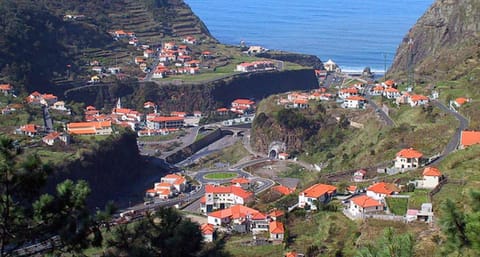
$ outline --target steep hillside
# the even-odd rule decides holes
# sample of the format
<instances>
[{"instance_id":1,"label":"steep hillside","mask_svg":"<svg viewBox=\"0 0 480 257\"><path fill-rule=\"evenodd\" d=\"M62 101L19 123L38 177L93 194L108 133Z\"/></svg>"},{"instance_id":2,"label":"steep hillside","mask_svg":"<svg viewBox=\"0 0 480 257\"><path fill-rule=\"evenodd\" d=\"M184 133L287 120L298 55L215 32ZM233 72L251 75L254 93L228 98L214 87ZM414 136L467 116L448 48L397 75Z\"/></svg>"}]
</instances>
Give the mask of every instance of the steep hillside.
<instances>
[{"instance_id":1,"label":"steep hillside","mask_svg":"<svg viewBox=\"0 0 480 257\"><path fill-rule=\"evenodd\" d=\"M127 65L133 58L131 57L142 53L124 42L114 41L107 31L121 29L135 32L138 39L143 44L160 44L161 40L188 35L196 35L199 39L217 42L210 35L205 26L183 1L173 0L92 0L82 1L78 0L62 1L5 0L0 2L0 10L3 14L0 18L0 32L3 36L0 40L0 82L14 83L18 93L36 90L43 92L55 90L75 83L82 82L90 78L92 68L87 65L91 60L100 60L103 65ZM75 15L79 18L65 18L66 14Z\"/></svg>"},{"instance_id":2,"label":"steep hillside","mask_svg":"<svg viewBox=\"0 0 480 257\"><path fill-rule=\"evenodd\" d=\"M415 70L415 76L417 81L424 81L430 79L436 79L449 80L458 78L466 74L472 69L480 66L480 2L477 0L437 0L418 21L405 36L397 51L394 62L389 71L390 76L402 77L412 66Z\"/></svg>"}]
</instances>

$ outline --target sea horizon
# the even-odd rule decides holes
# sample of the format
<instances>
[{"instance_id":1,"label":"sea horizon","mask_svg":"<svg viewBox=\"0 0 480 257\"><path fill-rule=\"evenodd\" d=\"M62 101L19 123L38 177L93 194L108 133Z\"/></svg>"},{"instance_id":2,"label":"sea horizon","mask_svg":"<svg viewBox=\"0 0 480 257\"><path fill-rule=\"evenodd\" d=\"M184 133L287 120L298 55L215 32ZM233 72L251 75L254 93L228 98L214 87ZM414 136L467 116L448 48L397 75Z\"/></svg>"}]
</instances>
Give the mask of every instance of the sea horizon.
<instances>
[{"instance_id":1,"label":"sea horizon","mask_svg":"<svg viewBox=\"0 0 480 257\"><path fill-rule=\"evenodd\" d=\"M264 0L259 2L251 0L245 0L240 2L221 0L185 0L195 14L201 18L213 36L222 43L232 45L239 45L242 40L248 45L260 45L268 49L315 55L325 62L330 59L337 63L343 70L356 72L361 71L366 67L370 67L373 72L380 74L390 67L398 46L409 30L433 2L433 0L403 0L388 2L381 2L370 0L345 0L316 2L301 0L294 2L283 0Z\"/></svg>"}]
</instances>

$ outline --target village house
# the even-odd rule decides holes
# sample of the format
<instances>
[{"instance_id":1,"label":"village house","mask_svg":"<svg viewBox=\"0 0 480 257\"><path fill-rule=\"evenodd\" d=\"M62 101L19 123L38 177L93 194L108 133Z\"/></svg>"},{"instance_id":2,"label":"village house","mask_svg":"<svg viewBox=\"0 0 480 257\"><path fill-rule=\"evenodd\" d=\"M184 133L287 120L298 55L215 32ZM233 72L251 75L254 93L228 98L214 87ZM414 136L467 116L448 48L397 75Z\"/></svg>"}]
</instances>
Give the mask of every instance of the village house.
<instances>
[{"instance_id":1,"label":"village house","mask_svg":"<svg viewBox=\"0 0 480 257\"><path fill-rule=\"evenodd\" d=\"M202 112L200 111L194 111L193 114L193 116L197 118L201 118L202 116Z\"/></svg>"},{"instance_id":2,"label":"village house","mask_svg":"<svg viewBox=\"0 0 480 257\"><path fill-rule=\"evenodd\" d=\"M159 183L154 183L154 188L146 190L146 197L157 197L160 199L168 199L174 195L185 191L186 187L186 179L182 176L175 174L169 174L163 177Z\"/></svg>"},{"instance_id":3,"label":"village house","mask_svg":"<svg viewBox=\"0 0 480 257\"><path fill-rule=\"evenodd\" d=\"M46 144L50 146L51 146L58 142L62 142L67 145L69 144L69 138L70 140L69 135L58 132L51 132L42 138L42 141Z\"/></svg>"},{"instance_id":4,"label":"village house","mask_svg":"<svg viewBox=\"0 0 480 257\"><path fill-rule=\"evenodd\" d=\"M110 135L112 132L111 121L93 121L89 122L76 122L68 123L67 126L67 130L69 134L80 135Z\"/></svg>"},{"instance_id":5,"label":"village house","mask_svg":"<svg viewBox=\"0 0 480 257\"><path fill-rule=\"evenodd\" d=\"M283 225L284 224L278 221L273 221L269 223L270 240L275 241L283 241L284 237L285 230Z\"/></svg>"},{"instance_id":6,"label":"village house","mask_svg":"<svg viewBox=\"0 0 480 257\"><path fill-rule=\"evenodd\" d=\"M181 117L161 116L157 114L153 113L154 114L149 114L147 115L146 124L147 128L156 130L161 129L167 128L168 129L174 128L175 129L182 128L184 125L184 119L185 118Z\"/></svg>"},{"instance_id":7,"label":"village house","mask_svg":"<svg viewBox=\"0 0 480 257\"><path fill-rule=\"evenodd\" d=\"M394 161L394 167L398 169L403 169L401 170L408 169L417 168L421 166L423 163L423 154L420 152L411 148L407 148L409 149L403 149L396 154L396 157Z\"/></svg>"},{"instance_id":8,"label":"village house","mask_svg":"<svg viewBox=\"0 0 480 257\"><path fill-rule=\"evenodd\" d=\"M255 102L254 101L247 99L236 99L231 103L231 107L230 111L241 114L244 114L249 111L254 109L256 107L254 106Z\"/></svg>"},{"instance_id":9,"label":"village house","mask_svg":"<svg viewBox=\"0 0 480 257\"><path fill-rule=\"evenodd\" d=\"M144 106L145 109L149 109L150 108L154 109L156 108L156 104L155 103L151 101L146 101L148 102L145 102L143 106Z\"/></svg>"},{"instance_id":10,"label":"village house","mask_svg":"<svg viewBox=\"0 0 480 257\"><path fill-rule=\"evenodd\" d=\"M336 194L337 187L333 186L324 184L316 184L312 186L299 193L298 200L298 206L301 208L308 206L313 210L317 209L316 203L328 203Z\"/></svg>"},{"instance_id":11,"label":"village house","mask_svg":"<svg viewBox=\"0 0 480 257\"><path fill-rule=\"evenodd\" d=\"M356 182L362 182L364 180L367 173L367 171L363 169L362 169L355 171L355 173L353 175L353 181Z\"/></svg>"},{"instance_id":12,"label":"village house","mask_svg":"<svg viewBox=\"0 0 480 257\"><path fill-rule=\"evenodd\" d=\"M434 216L432 204L430 203L423 203L420 210L414 209L408 209L406 214L406 218L407 222L416 221L423 221L429 223L433 221L433 216Z\"/></svg>"},{"instance_id":13,"label":"village house","mask_svg":"<svg viewBox=\"0 0 480 257\"><path fill-rule=\"evenodd\" d=\"M480 144L480 131L462 131L461 134L459 149L463 149L472 145L479 144Z\"/></svg>"},{"instance_id":14,"label":"village house","mask_svg":"<svg viewBox=\"0 0 480 257\"><path fill-rule=\"evenodd\" d=\"M216 113L219 115L227 115L230 110L226 108L222 107L224 108L220 108L216 109Z\"/></svg>"},{"instance_id":15,"label":"village house","mask_svg":"<svg viewBox=\"0 0 480 257\"><path fill-rule=\"evenodd\" d=\"M168 70L169 69L163 66L157 66L155 70L152 75L152 78L163 78L167 77Z\"/></svg>"},{"instance_id":16,"label":"village house","mask_svg":"<svg viewBox=\"0 0 480 257\"><path fill-rule=\"evenodd\" d=\"M146 58L142 56L138 57L135 57L134 59L134 63L137 65L141 64L146 62Z\"/></svg>"},{"instance_id":17,"label":"village house","mask_svg":"<svg viewBox=\"0 0 480 257\"><path fill-rule=\"evenodd\" d=\"M450 104L452 105L452 104L456 107L460 107L469 102L470 100L470 99L463 97L458 97L460 98L456 98L453 102L452 100Z\"/></svg>"},{"instance_id":18,"label":"village house","mask_svg":"<svg viewBox=\"0 0 480 257\"><path fill-rule=\"evenodd\" d=\"M374 184L367 188L366 193L367 196L372 198L375 200L384 200L384 198L390 195L396 194L400 192L400 190L393 184L383 182L379 182Z\"/></svg>"},{"instance_id":19,"label":"village house","mask_svg":"<svg viewBox=\"0 0 480 257\"><path fill-rule=\"evenodd\" d=\"M328 71L326 70L322 70L316 69L314 72L316 77L319 79L325 79L328 73Z\"/></svg>"},{"instance_id":20,"label":"village house","mask_svg":"<svg viewBox=\"0 0 480 257\"><path fill-rule=\"evenodd\" d=\"M229 207L233 205L243 205L250 202L254 201L254 193L247 191L240 187L234 186L223 186L205 185L205 195L201 201L201 209L203 213L208 213L218 209L224 209Z\"/></svg>"},{"instance_id":21,"label":"village house","mask_svg":"<svg viewBox=\"0 0 480 257\"><path fill-rule=\"evenodd\" d=\"M294 187L293 189L283 185L278 185L273 187L272 186L271 190L279 193L283 195L288 195L294 192L295 191Z\"/></svg>"},{"instance_id":22,"label":"village house","mask_svg":"<svg viewBox=\"0 0 480 257\"><path fill-rule=\"evenodd\" d=\"M213 57L213 56L212 52L208 51L203 51L201 55L201 57L205 60L212 59Z\"/></svg>"},{"instance_id":23,"label":"village house","mask_svg":"<svg viewBox=\"0 0 480 257\"><path fill-rule=\"evenodd\" d=\"M287 160L289 158L289 154L284 152L282 152L278 154L278 159L281 160Z\"/></svg>"},{"instance_id":24,"label":"village house","mask_svg":"<svg viewBox=\"0 0 480 257\"><path fill-rule=\"evenodd\" d=\"M234 225L244 225L244 232L246 232L249 227L247 223L250 223L252 216L260 213L259 211L242 205L233 205L227 208L215 211L208 213L207 219L209 224L216 226L221 226L233 224Z\"/></svg>"},{"instance_id":25,"label":"village house","mask_svg":"<svg viewBox=\"0 0 480 257\"><path fill-rule=\"evenodd\" d=\"M261 46L250 46L248 50L247 51L248 54L253 54L262 53L267 51L267 49Z\"/></svg>"},{"instance_id":26,"label":"village house","mask_svg":"<svg viewBox=\"0 0 480 257\"><path fill-rule=\"evenodd\" d=\"M255 61L253 62L245 62L237 65L236 67L236 71L243 72L247 72L264 71L275 70L276 68L275 64L273 62L269 61Z\"/></svg>"},{"instance_id":27,"label":"village house","mask_svg":"<svg viewBox=\"0 0 480 257\"><path fill-rule=\"evenodd\" d=\"M413 107L423 105L425 105L429 103L429 98L425 96L421 95L411 95L408 102L412 108Z\"/></svg>"},{"instance_id":28,"label":"village house","mask_svg":"<svg viewBox=\"0 0 480 257\"><path fill-rule=\"evenodd\" d=\"M179 117L185 118L187 115L187 113L185 112L176 111L172 111L170 114L170 116Z\"/></svg>"},{"instance_id":29,"label":"village house","mask_svg":"<svg viewBox=\"0 0 480 257\"><path fill-rule=\"evenodd\" d=\"M263 232L268 231L270 219L269 218L267 215L260 212L254 214L249 216L250 220L250 230L253 234L257 234Z\"/></svg>"},{"instance_id":30,"label":"village house","mask_svg":"<svg viewBox=\"0 0 480 257\"><path fill-rule=\"evenodd\" d=\"M327 72L335 72L340 70L338 65L330 59L328 61L324 63L324 67Z\"/></svg>"},{"instance_id":31,"label":"village house","mask_svg":"<svg viewBox=\"0 0 480 257\"><path fill-rule=\"evenodd\" d=\"M352 216L357 217L361 217L363 218L365 214L375 213L384 211L384 205L381 201L377 200L374 199L366 195L360 195L362 196L357 196L350 199L350 204L348 210L348 211Z\"/></svg>"},{"instance_id":32,"label":"village house","mask_svg":"<svg viewBox=\"0 0 480 257\"><path fill-rule=\"evenodd\" d=\"M182 42L188 44L196 45L197 43L197 39L193 36L188 36L184 38L183 38Z\"/></svg>"},{"instance_id":33,"label":"village house","mask_svg":"<svg viewBox=\"0 0 480 257\"><path fill-rule=\"evenodd\" d=\"M215 230L214 225L206 223L201 225L201 232L203 237L203 241L206 242L213 242L214 240L214 236Z\"/></svg>"},{"instance_id":34,"label":"village house","mask_svg":"<svg viewBox=\"0 0 480 257\"><path fill-rule=\"evenodd\" d=\"M29 104L40 104L49 106L54 104L54 103L58 101L58 99L55 95L51 94L42 94L36 91L35 91L28 96L26 100Z\"/></svg>"},{"instance_id":35,"label":"village house","mask_svg":"<svg viewBox=\"0 0 480 257\"><path fill-rule=\"evenodd\" d=\"M386 88L397 88L397 85L395 81L393 80L388 80L384 82L382 82L382 86Z\"/></svg>"},{"instance_id":36,"label":"village house","mask_svg":"<svg viewBox=\"0 0 480 257\"><path fill-rule=\"evenodd\" d=\"M184 192L186 188L186 180L183 176L175 174L169 174L161 178L161 182L164 183L168 183L172 185L174 185L173 186L177 192Z\"/></svg>"},{"instance_id":37,"label":"village house","mask_svg":"<svg viewBox=\"0 0 480 257\"><path fill-rule=\"evenodd\" d=\"M240 187L245 190L248 190L251 184L249 179L242 177L238 177L240 178L235 178L230 181L230 183L234 186Z\"/></svg>"},{"instance_id":38,"label":"village house","mask_svg":"<svg viewBox=\"0 0 480 257\"><path fill-rule=\"evenodd\" d=\"M121 68L119 67L110 67L107 69L109 73L115 75L115 74L119 74L121 72Z\"/></svg>"},{"instance_id":39,"label":"village house","mask_svg":"<svg viewBox=\"0 0 480 257\"><path fill-rule=\"evenodd\" d=\"M339 90L338 95L339 98L345 99L349 97L356 96L360 95L359 94L359 92L357 88L351 87L350 88L346 88Z\"/></svg>"},{"instance_id":40,"label":"village house","mask_svg":"<svg viewBox=\"0 0 480 257\"><path fill-rule=\"evenodd\" d=\"M438 168L432 167L426 167L423 172L423 180L419 180L415 181L416 187L417 188L421 188L432 189L436 187L444 178L442 174Z\"/></svg>"},{"instance_id":41,"label":"village house","mask_svg":"<svg viewBox=\"0 0 480 257\"><path fill-rule=\"evenodd\" d=\"M374 86L370 91L370 94L374 96L379 96L383 95L384 91L384 87L380 85L378 85Z\"/></svg>"},{"instance_id":42,"label":"village house","mask_svg":"<svg viewBox=\"0 0 480 257\"><path fill-rule=\"evenodd\" d=\"M396 99L396 98L401 96L401 94L397 89L392 87L387 87L383 92L383 96L387 98L388 99Z\"/></svg>"},{"instance_id":43,"label":"village house","mask_svg":"<svg viewBox=\"0 0 480 257\"><path fill-rule=\"evenodd\" d=\"M31 137L37 136L36 135L40 132L38 131L40 127L34 124L27 124L22 126L17 130L17 134L21 134Z\"/></svg>"},{"instance_id":44,"label":"village house","mask_svg":"<svg viewBox=\"0 0 480 257\"><path fill-rule=\"evenodd\" d=\"M345 99L342 105L343 108L354 109L364 109L366 104L366 100L364 97L358 96L350 96Z\"/></svg>"},{"instance_id":45,"label":"village house","mask_svg":"<svg viewBox=\"0 0 480 257\"><path fill-rule=\"evenodd\" d=\"M0 84L0 93L4 94L6 96L12 94L13 90L13 87L9 84Z\"/></svg>"}]
</instances>

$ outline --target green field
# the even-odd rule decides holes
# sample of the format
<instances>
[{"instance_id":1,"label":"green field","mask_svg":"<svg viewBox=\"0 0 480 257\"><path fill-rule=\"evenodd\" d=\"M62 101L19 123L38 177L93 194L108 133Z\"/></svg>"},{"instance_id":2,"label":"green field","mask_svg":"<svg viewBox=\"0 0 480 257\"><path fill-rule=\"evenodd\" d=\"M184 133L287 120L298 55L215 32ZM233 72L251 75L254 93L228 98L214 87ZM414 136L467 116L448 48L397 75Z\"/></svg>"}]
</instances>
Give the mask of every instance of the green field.
<instances>
[{"instance_id":1,"label":"green field","mask_svg":"<svg viewBox=\"0 0 480 257\"><path fill-rule=\"evenodd\" d=\"M219 172L215 173L211 173L204 176L205 179L231 179L237 177L237 174L232 172Z\"/></svg>"}]
</instances>

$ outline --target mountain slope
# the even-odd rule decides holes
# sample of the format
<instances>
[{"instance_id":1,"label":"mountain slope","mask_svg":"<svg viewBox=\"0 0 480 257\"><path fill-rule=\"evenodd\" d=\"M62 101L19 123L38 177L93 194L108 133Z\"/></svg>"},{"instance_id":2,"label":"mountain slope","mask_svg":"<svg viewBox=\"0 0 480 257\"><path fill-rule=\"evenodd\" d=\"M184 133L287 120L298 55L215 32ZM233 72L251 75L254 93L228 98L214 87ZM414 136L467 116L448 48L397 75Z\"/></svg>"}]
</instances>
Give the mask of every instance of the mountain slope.
<instances>
[{"instance_id":1,"label":"mountain slope","mask_svg":"<svg viewBox=\"0 0 480 257\"><path fill-rule=\"evenodd\" d=\"M412 66L415 70L415 77L422 79L429 78L436 79L452 79L459 78L473 68L480 66L480 14L480 2L477 0L437 0L417 22L404 38L398 49L393 63L389 71L390 76L400 77L400 75L405 74Z\"/></svg>"}]
</instances>

